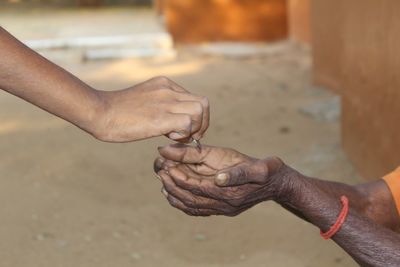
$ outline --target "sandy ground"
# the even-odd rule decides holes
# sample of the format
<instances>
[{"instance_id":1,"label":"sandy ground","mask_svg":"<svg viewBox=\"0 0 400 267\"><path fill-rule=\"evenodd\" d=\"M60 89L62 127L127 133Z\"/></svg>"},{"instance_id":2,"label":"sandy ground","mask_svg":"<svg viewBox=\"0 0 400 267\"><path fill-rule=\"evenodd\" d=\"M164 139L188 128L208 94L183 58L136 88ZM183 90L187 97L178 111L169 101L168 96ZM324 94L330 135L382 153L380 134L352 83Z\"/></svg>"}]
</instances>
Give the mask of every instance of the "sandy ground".
<instances>
[{"instance_id":1,"label":"sandy ground","mask_svg":"<svg viewBox=\"0 0 400 267\"><path fill-rule=\"evenodd\" d=\"M317 228L298 219L274 203L263 203L234 218L217 217L203 218L190 217L170 207L160 192L160 184L152 172L152 163L157 154L156 147L169 142L164 137L130 144L108 144L97 141L78 129L2 91L0 95L0 266L246 266L308 267L327 266L357 266L334 242L321 240ZM337 120L319 120L301 113L300 109L331 99L333 95L324 90L310 86L310 58L307 50L288 44L283 51L269 56L250 59L234 59L212 58L182 52L177 59L161 60L124 60L81 63L75 52L51 51L46 55L96 88L107 90L121 89L156 75L167 75L192 91L209 97L212 108L212 122L204 143L234 148L253 156L278 155L291 165L308 175L352 183L360 182L358 177L340 147L340 126ZM59 36L72 31L83 11L86 18L97 18L108 26L102 32L111 33L114 28L122 34L121 24L134 24L141 15L149 24L149 30L160 30L149 11L113 10L45 12L15 13L4 11L0 14L3 26L20 37L28 39ZM93 20L79 21L78 35L92 29L95 36L100 26L91 24ZM103 14L107 19L107 23L100 19ZM127 17L130 13L139 15Z\"/></svg>"}]
</instances>

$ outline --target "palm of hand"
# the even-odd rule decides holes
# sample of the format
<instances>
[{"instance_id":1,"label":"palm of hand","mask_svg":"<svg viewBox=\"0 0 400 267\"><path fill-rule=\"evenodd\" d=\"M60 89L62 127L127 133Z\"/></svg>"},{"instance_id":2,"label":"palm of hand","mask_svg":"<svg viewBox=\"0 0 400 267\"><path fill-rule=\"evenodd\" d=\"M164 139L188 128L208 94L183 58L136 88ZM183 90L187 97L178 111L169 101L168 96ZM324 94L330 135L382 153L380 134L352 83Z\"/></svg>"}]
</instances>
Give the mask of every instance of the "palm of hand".
<instances>
[{"instance_id":1,"label":"palm of hand","mask_svg":"<svg viewBox=\"0 0 400 267\"><path fill-rule=\"evenodd\" d=\"M251 158L232 149L206 146L199 154L199 161L195 163L180 163L178 166L194 176L192 178L205 179L214 179L215 175L222 170L243 164L248 164L256 160Z\"/></svg>"},{"instance_id":2,"label":"palm of hand","mask_svg":"<svg viewBox=\"0 0 400 267\"><path fill-rule=\"evenodd\" d=\"M231 214L236 215L252 206L256 204L264 197L263 194L252 194L257 191L261 193L263 186L257 184L247 183L239 186L221 187L216 185L214 181L216 174L225 169L253 164L259 160L247 156L231 149L204 146L200 152L194 147L179 145L175 145L160 149L160 154L164 157L156 159L155 166L155 170L161 177L165 188L169 194L169 200L172 205L186 212L184 205L189 206L189 209L196 209L201 201L200 207L206 207L217 210L214 212L195 212L196 215L224 214L227 215ZM175 203L182 203L181 207Z\"/></svg>"}]
</instances>

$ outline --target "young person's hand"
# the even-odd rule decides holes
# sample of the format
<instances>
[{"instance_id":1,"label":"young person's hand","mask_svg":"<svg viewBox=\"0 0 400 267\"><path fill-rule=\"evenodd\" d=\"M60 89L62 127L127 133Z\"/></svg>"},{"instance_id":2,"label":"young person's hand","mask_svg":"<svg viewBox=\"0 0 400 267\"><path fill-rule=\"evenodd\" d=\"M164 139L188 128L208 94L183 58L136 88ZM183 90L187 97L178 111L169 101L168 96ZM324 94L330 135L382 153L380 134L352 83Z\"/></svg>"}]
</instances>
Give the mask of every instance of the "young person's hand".
<instances>
[{"instance_id":1,"label":"young person's hand","mask_svg":"<svg viewBox=\"0 0 400 267\"><path fill-rule=\"evenodd\" d=\"M100 140L110 142L128 142L163 135L180 142L190 142L192 138L198 140L203 136L209 125L209 104L206 98L192 94L167 78L163 77L157 77L149 80L125 90L104 92L96 90L65 70L49 61L20 42L0 26L0 90L4 90L25 100L75 125Z\"/></svg>"},{"instance_id":2,"label":"young person's hand","mask_svg":"<svg viewBox=\"0 0 400 267\"><path fill-rule=\"evenodd\" d=\"M119 91L105 92L99 92L99 97L101 105L97 119L93 121L93 135L97 138L103 141L114 142L126 142L144 139L157 136L164 135L176 141L189 142L192 138L198 140L202 138L209 125L209 103L206 97L194 95L167 78L163 77L157 77L127 89Z\"/></svg>"}]
</instances>

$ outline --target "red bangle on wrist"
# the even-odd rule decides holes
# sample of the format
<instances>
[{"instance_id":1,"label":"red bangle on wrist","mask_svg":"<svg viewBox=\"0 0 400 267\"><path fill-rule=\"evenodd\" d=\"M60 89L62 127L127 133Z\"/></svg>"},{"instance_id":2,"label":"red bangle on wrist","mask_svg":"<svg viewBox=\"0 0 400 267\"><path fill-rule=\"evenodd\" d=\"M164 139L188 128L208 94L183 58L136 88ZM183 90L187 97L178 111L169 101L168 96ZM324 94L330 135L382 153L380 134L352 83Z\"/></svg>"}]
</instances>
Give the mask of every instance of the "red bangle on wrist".
<instances>
[{"instance_id":1,"label":"red bangle on wrist","mask_svg":"<svg viewBox=\"0 0 400 267\"><path fill-rule=\"evenodd\" d=\"M324 233L324 232L321 231L320 234L325 240L329 239L339 231L347 216L349 209L349 201L347 197L345 196L341 196L341 200L343 207L336 221L328 231Z\"/></svg>"}]
</instances>

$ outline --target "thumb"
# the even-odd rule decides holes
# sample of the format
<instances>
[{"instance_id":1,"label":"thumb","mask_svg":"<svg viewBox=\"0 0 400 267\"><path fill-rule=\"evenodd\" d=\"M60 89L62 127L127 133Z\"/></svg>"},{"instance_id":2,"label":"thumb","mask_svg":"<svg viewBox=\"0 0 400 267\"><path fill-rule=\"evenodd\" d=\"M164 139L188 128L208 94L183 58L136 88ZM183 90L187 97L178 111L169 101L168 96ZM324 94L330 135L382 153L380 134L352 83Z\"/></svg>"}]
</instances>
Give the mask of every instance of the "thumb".
<instances>
[{"instance_id":1,"label":"thumb","mask_svg":"<svg viewBox=\"0 0 400 267\"><path fill-rule=\"evenodd\" d=\"M262 162L257 162L252 164L244 164L220 171L215 177L215 183L219 186L234 186L241 185L249 183L253 183L262 184L266 182L268 175L268 169L267 165L260 163Z\"/></svg>"}]
</instances>

